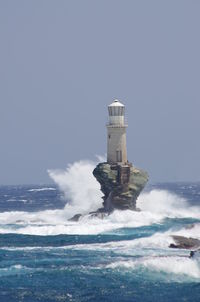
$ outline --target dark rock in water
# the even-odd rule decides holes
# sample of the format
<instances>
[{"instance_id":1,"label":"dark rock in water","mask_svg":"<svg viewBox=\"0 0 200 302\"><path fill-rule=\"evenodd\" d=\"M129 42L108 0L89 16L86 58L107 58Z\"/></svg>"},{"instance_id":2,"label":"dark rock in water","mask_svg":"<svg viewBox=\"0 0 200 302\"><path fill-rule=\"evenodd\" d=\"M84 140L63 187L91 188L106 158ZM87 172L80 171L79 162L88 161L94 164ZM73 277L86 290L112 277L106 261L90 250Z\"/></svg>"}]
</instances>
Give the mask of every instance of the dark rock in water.
<instances>
[{"instance_id":1,"label":"dark rock in water","mask_svg":"<svg viewBox=\"0 0 200 302\"><path fill-rule=\"evenodd\" d=\"M200 246L200 240L193 238L187 238L183 236L179 236L175 235L171 237L174 239L175 243L176 244L170 244L169 248L177 248L184 249L199 248Z\"/></svg>"},{"instance_id":2,"label":"dark rock in water","mask_svg":"<svg viewBox=\"0 0 200 302\"><path fill-rule=\"evenodd\" d=\"M73 218L68 219L68 221L72 221L76 222L79 221L79 220L82 216L82 214L77 214L72 217Z\"/></svg>"},{"instance_id":3,"label":"dark rock in water","mask_svg":"<svg viewBox=\"0 0 200 302\"><path fill-rule=\"evenodd\" d=\"M97 217L98 218L103 219L107 216L108 216L109 213L104 211L104 209L102 208L100 209L96 210L98 211L91 212L88 214L87 214L88 217L93 218ZM80 220L80 218L81 218L87 215L78 214L75 215L71 218L67 220L70 221L76 222Z\"/></svg>"},{"instance_id":4,"label":"dark rock in water","mask_svg":"<svg viewBox=\"0 0 200 302\"><path fill-rule=\"evenodd\" d=\"M190 253L189 259L190 258L195 258L193 259L200 258L200 249L198 249L194 251L192 250Z\"/></svg>"},{"instance_id":5,"label":"dark rock in water","mask_svg":"<svg viewBox=\"0 0 200 302\"><path fill-rule=\"evenodd\" d=\"M94 212L91 212L89 213L90 217L94 218L95 217L102 219L104 219L107 215L108 217L108 212L102 211L102 209L100 209Z\"/></svg>"},{"instance_id":6,"label":"dark rock in water","mask_svg":"<svg viewBox=\"0 0 200 302\"><path fill-rule=\"evenodd\" d=\"M193 258L195 254L195 252L193 251L191 251L189 257L189 258Z\"/></svg>"},{"instance_id":7,"label":"dark rock in water","mask_svg":"<svg viewBox=\"0 0 200 302\"><path fill-rule=\"evenodd\" d=\"M101 210L108 212L112 212L114 209L127 210L125 209L137 210L136 205L136 201L138 196L145 186L148 180L148 176L147 173L141 170L134 167L129 163L125 165L117 164L101 163L94 169L93 174L101 186L101 190L104 194L103 199L104 200L103 204L104 208L98 210L97 213Z\"/></svg>"}]
</instances>

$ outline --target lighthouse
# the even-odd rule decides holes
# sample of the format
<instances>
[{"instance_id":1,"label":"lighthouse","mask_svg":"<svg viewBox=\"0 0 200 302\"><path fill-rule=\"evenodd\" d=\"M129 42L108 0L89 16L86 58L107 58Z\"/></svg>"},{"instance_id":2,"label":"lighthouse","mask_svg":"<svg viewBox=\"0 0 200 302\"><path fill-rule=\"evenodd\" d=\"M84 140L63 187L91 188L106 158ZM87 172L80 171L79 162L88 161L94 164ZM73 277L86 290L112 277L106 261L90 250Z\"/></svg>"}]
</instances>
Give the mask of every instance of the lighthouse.
<instances>
[{"instance_id":1,"label":"lighthouse","mask_svg":"<svg viewBox=\"0 0 200 302\"><path fill-rule=\"evenodd\" d=\"M109 120L108 124L107 125L107 161L109 164L113 164L126 165L127 163L127 157L126 136L126 131L127 125L125 122L125 107L122 103L117 100L116 100L108 106Z\"/></svg>"},{"instance_id":2,"label":"lighthouse","mask_svg":"<svg viewBox=\"0 0 200 302\"><path fill-rule=\"evenodd\" d=\"M132 163L127 160L126 133L127 125L125 121L125 107L119 100L114 100L108 107L109 119L107 125L107 162L99 163L93 171L93 174L101 186L101 190L104 194L103 199L103 207L98 210L93 215L98 215L102 218L105 213L111 213L114 209L127 210L137 210L136 201L140 193L148 180L148 174L144 171L135 167Z\"/></svg>"},{"instance_id":3,"label":"lighthouse","mask_svg":"<svg viewBox=\"0 0 200 302\"><path fill-rule=\"evenodd\" d=\"M97 164L93 171L93 175L99 183L103 194L103 200L102 207L96 211L88 213L93 217L103 218L112 213L115 209L122 210L137 210L136 201L140 193L148 180L148 174L144 171L135 167L132 163L127 160L126 135L126 131L127 125L125 121L125 106L117 100L114 100L108 107L109 119L107 125L107 162L102 162ZM78 214L71 218L72 221L77 221L83 215Z\"/></svg>"}]
</instances>

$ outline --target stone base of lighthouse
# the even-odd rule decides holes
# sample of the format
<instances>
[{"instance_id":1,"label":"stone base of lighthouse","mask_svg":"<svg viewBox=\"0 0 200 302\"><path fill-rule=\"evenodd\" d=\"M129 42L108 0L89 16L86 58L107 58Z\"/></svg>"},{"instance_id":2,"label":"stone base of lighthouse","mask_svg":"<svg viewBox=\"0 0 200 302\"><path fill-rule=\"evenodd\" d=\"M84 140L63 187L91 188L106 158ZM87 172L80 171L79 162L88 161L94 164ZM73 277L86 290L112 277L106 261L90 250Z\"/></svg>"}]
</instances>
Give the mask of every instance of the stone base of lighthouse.
<instances>
[{"instance_id":1,"label":"stone base of lighthouse","mask_svg":"<svg viewBox=\"0 0 200 302\"><path fill-rule=\"evenodd\" d=\"M139 210L136 206L136 202L137 198L143 189L146 184L148 180L148 174L144 171L140 169L135 168L131 163L121 164L117 163L113 164L107 163L99 163L94 170L93 174L101 186L101 190L104 194L102 208L100 208L94 212L90 212L89 215L93 217L103 218L111 213L116 209L125 210L129 209L132 210ZM73 216L69 221L78 221L84 216L80 213Z\"/></svg>"},{"instance_id":2,"label":"stone base of lighthouse","mask_svg":"<svg viewBox=\"0 0 200 302\"><path fill-rule=\"evenodd\" d=\"M126 210L126 209L137 210L136 203L137 198L145 186L148 180L148 176L146 172L140 169L134 168L131 163L125 164L117 164L101 163L94 169L93 174L101 186L101 190L104 194L103 199L103 208L99 210L107 212L111 212L115 209Z\"/></svg>"}]
</instances>

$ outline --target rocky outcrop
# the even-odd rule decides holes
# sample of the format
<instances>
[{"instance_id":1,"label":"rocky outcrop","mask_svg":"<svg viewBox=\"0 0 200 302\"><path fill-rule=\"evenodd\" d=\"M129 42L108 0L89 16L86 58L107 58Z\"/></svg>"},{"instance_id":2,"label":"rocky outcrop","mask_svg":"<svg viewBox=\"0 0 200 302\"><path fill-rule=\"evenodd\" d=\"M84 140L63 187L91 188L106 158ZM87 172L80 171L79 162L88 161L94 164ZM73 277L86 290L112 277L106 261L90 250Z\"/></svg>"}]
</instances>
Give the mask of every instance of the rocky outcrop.
<instances>
[{"instance_id":1,"label":"rocky outcrop","mask_svg":"<svg viewBox=\"0 0 200 302\"><path fill-rule=\"evenodd\" d=\"M125 165L104 163L99 163L95 169L94 168L93 174L101 186L101 190L104 194L103 199L103 208L98 210L99 213L103 211L107 212L111 212L115 209L126 210L126 209L137 210L136 203L137 198L145 186L148 180L148 174L142 170L138 169L134 167L129 163Z\"/></svg>"},{"instance_id":2,"label":"rocky outcrop","mask_svg":"<svg viewBox=\"0 0 200 302\"><path fill-rule=\"evenodd\" d=\"M79 221L79 220L82 216L82 214L76 214L71 218L67 220L75 222Z\"/></svg>"},{"instance_id":3,"label":"rocky outcrop","mask_svg":"<svg viewBox=\"0 0 200 302\"><path fill-rule=\"evenodd\" d=\"M87 214L87 217L96 218L103 219L109 215L109 212L105 211L105 209L103 208L99 208L97 211L91 212L88 214ZM67 220L69 221L76 222L80 220L85 216L86 216L86 215L78 214L75 215L71 218Z\"/></svg>"},{"instance_id":4,"label":"rocky outcrop","mask_svg":"<svg viewBox=\"0 0 200 302\"><path fill-rule=\"evenodd\" d=\"M103 207L94 212L90 212L88 215L91 217L97 217L101 219L105 218L108 215L115 209L125 210L128 209L138 211L140 210L136 206L136 202L137 198L145 186L148 180L148 176L146 172L140 169L135 168L129 163L125 165L115 164L112 165L107 163L99 163L94 170L93 174L101 186L101 190L104 194L103 199ZM82 218L82 214L77 214L68 220L76 222Z\"/></svg>"},{"instance_id":5,"label":"rocky outcrop","mask_svg":"<svg viewBox=\"0 0 200 302\"><path fill-rule=\"evenodd\" d=\"M175 245L174 243L170 244L170 246L168 247L172 248L189 249L193 249L200 248L200 240L193 238L189 238L182 236L173 235L172 237L175 242Z\"/></svg>"}]
</instances>

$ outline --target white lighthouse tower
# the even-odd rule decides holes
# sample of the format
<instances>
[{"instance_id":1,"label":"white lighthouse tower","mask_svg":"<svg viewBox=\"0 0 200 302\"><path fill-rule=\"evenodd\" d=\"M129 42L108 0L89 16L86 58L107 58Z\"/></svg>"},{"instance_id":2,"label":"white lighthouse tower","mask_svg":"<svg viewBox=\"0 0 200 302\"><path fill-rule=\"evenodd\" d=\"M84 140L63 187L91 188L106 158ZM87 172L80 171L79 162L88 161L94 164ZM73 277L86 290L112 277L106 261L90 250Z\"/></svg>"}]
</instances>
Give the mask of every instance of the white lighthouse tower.
<instances>
[{"instance_id":1,"label":"white lighthouse tower","mask_svg":"<svg viewBox=\"0 0 200 302\"><path fill-rule=\"evenodd\" d=\"M127 158L126 137L126 130L127 126L124 119L125 113L125 106L117 100L116 99L113 103L108 106L109 118L109 122L107 125L107 162L110 164L119 164L126 165L127 163Z\"/></svg>"}]
</instances>

